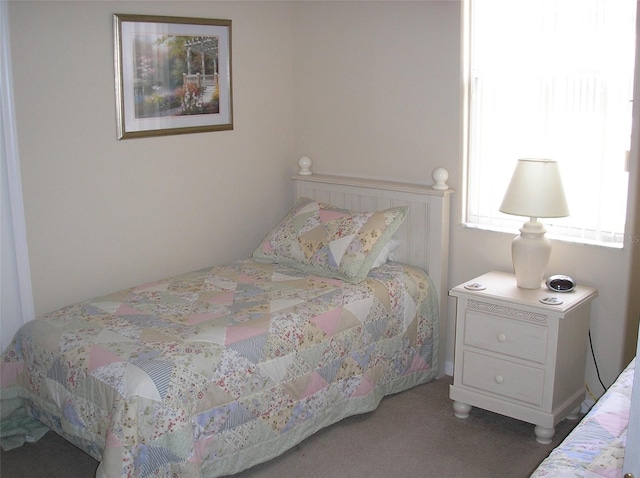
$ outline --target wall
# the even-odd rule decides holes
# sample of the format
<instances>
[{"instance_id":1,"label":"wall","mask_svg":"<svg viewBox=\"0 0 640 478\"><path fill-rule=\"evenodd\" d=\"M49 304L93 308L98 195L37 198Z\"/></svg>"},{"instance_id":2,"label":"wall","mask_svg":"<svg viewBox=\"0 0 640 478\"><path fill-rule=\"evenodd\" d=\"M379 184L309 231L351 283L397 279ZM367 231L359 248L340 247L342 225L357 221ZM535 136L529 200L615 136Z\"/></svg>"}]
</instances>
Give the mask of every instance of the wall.
<instances>
[{"instance_id":1,"label":"wall","mask_svg":"<svg viewBox=\"0 0 640 478\"><path fill-rule=\"evenodd\" d=\"M631 248L630 257L632 266L628 289L627 322L627 333L624 348L625 359L630 360L637 352L638 331L640 320L640 34L640 15L636 15L636 75L634 85L634 98L632 112L633 121L630 152L630 182L629 207L627 213L628 235L628 244ZM640 1L636 5L640 8Z\"/></svg>"},{"instance_id":2,"label":"wall","mask_svg":"<svg viewBox=\"0 0 640 478\"><path fill-rule=\"evenodd\" d=\"M32 1L10 3L9 10L17 121L30 261L37 315L77 301L152 280L249 255L269 229L291 205L292 190L288 176L295 171L293 149L292 21L290 4L281 2L184 2ZM113 13L126 13L232 19L232 54L234 130L117 141L114 87Z\"/></svg>"},{"instance_id":3,"label":"wall","mask_svg":"<svg viewBox=\"0 0 640 478\"><path fill-rule=\"evenodd\" d=\"M294 29L295 139L296 153L308 155L315 159L317 171L432 183L431 170L438 165L447 166L452 174L452 185L457 184L460 132L460 46L458 22L459 3L452 1L401 2L356 2L298 2L295 6Z\"/></svg>"},{"instance_id":4,"label":"wall","mask_svg":"<svg viewBox=\"0 0 640 478\"><path fill-rule=\"evenodd\" d=\"M427 1L418 2L300 2L294 8L295 151L297 156L305 154L313 157L316 171L346 175L363 174L372 177L431 183L430 175L433 168L443 166L450 170L450 185L457 190L452 202L450 285L455 285L491 270L512 270L510 246L512 235L469 229L462 226L462 142L461 1ZM597 287L600 294L593 304L592 333L602 379L607 384L612 382L624 365L623 346L626 329L627 280L631 262L629 248L617 250L555 241L548 273L568 273L580 283ZM447 340L447 359L452 373L455 301L450 298ZM590 358L587 367L587 382L594 395L602 393Z\"/></svg>"}]
</instances>

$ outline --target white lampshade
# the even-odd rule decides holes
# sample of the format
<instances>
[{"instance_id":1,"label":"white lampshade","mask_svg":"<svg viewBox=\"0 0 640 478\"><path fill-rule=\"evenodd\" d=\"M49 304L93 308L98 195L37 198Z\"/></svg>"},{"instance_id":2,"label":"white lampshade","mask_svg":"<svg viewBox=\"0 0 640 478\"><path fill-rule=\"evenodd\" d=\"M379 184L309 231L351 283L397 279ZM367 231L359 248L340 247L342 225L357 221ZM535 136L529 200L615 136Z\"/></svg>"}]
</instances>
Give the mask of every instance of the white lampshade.
<instances>
[{"instance_id":1,"label":"white lampshade","mask_svg":"<svg viewBox=\"0 0 640 478\"><path fill-rule=\"evenodd\" d=\"M501 212L514 215L531 217L530 221L526 222L520 230L521 234L513 239L512 246L512 259L518 287L529 289L539 289L551 252L551 242L545 235L545 228L536 218L561 217L569 215L568 209L557 162L552 160L544 159L519 159L517 165L500 208Z\"/></svg>"},{"instance_id":2,"label":"white lampshade","mask_svg":"<svg viewBox=\"0 0 640 478\"><path fill-rule=\"evenodd\" d=\"M501 212L513 215L540 218L569 216L569 212L563 188L557 161L546 159L519 159L500 208Z\"/></svg>"}]
</instances>

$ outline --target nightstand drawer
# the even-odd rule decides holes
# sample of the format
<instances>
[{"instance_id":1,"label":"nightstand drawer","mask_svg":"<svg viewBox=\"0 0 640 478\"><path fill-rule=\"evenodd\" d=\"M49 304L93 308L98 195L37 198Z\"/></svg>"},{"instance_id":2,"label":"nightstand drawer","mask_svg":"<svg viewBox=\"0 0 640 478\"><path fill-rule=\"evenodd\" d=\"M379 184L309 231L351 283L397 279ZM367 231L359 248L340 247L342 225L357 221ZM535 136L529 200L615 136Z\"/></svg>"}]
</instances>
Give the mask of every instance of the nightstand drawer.
<instances>
[{"instance_id":1,"label":"nightstand drawer","mask_svg":"<svg viewBox=\"0 0 640 478\"><path fill-rule=\"evenodd\" d=\"M539 325L485 314L467 309L465 320L464 335L464 341L466 345L543 364L547 353L547 326Z\"/></svg>"},{"instance_id":2,"label":"nightstand drawer","mask_svg":"<svg viewBox=\"0 0 640 478\"><path fill-rule=\"evenodd\" d=\"M544 387L544 370L526 366L465 350L463 360L462 386L471 387L537 406L542 406Z\"/></svg>"}]
</instances>

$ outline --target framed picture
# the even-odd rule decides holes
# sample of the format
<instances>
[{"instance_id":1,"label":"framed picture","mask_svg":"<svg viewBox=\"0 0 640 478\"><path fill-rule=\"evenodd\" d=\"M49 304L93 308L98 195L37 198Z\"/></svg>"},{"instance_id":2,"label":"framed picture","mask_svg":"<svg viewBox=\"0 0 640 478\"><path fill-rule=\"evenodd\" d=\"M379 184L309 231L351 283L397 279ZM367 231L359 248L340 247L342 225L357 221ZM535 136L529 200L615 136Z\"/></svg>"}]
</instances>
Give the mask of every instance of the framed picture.
<instances>
[{"instance_id":1,"label":"framed picture","mask_svg":"<svg viewBox=\"0 0 640 478\"><path fill-rule=\"evenodd\" d=\"M117 127L119 139L227 130L233 130L231 60L231 20L116 14L114 18L115 40L115 84L117 107Z\"/></svg>"}]
</instances>

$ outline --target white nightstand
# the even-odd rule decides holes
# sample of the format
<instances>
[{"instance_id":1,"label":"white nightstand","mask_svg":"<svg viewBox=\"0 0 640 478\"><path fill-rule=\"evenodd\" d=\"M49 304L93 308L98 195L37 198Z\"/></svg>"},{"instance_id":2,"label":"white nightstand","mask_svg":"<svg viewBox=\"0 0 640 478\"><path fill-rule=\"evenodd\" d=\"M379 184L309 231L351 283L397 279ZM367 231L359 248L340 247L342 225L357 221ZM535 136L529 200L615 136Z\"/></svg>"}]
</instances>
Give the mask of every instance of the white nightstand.
<instances>
[{"instance_id":1,"label":"white nightstand","mask_svg":"<svg viewBox=\"0 0 640 478\"><path fill-rule=\"evenodd\" d=\"M456 417L467 418L470 410L474 406L534 424L537 442L549 444L555 432L555 425L565 418L577 418L585 393L584 381L591 302L597 295L597 290L579 285L569 293L552 292L543 285L539 290L518 289L513 273L491 272L451 289L450 295L457 298L454 381L449 390Z\"/></svg>"}]
</instances>

